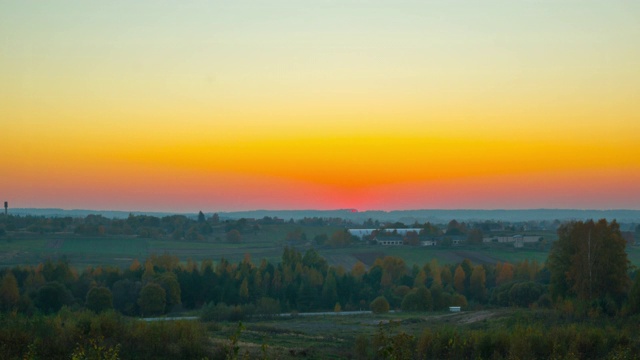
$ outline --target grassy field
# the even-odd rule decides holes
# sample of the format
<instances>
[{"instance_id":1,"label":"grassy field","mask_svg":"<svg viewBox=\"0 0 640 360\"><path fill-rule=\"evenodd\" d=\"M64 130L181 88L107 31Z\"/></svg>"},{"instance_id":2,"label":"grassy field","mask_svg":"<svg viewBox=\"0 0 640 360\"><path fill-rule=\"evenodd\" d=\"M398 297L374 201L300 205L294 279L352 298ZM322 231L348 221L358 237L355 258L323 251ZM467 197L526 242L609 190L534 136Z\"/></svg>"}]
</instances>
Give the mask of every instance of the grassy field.
<instances>
[{"instance_id":1,"label":"grassy field","mask_svg":"<svg viewBox=\"0 0 640 360\"><path fill-rule=\"evenodd\" d=\"M330 315L322 316L281 318L245 321L238 342L240 356L247 353L253 358L260 357L263 351L262 345L267 343L266 354L271 358L343 359L353 356L354 345L358 336L370 337L381 329L380 324L390 333L404 332L417 337L427 328L435 328L452 325L458 329L478 329L498 326L518 310L510 309L494 309L479 311L467 311L459 313L438 312L422 313L402 313L351 315ZM211 332L214 342L230 346L230 338L238 329L238 323L223 323L214 324Z\"/></svg>"},{"instance_id":2,"label":"grassy field","mask_svg":"<svg viewBox=\"0 0 640 360\"><path fill-rule=\"evenodd\" d=\"M246 253L250 255L253 262L258 264L263 258L273 263L279 262L285 246L293 246L302 253L311 248L311 239L318 234L329 234L336 229L323 227L304 227L308 241L286 242L286 233L295 230L296 225L285 225L277 229L268 227L255 234L244 234L242 242L238 244L231 244L216 234L206 241L178 241L167 238L159 239L145 239L132 236L111 236L95 237L79 236L72 234L11 234L0 239L0 266L12 266L26 264L34 265L49 259L65 257L75 266L81 268L86 266L105 265L128 266L133 259L143 260L152 254L173 254L183 261L190 259L197 261L208 259L217 261L223 258L233 262L241 261ZM508 244L494 244L473 246L439 247L380 246L358 244L343 248L314 247L331 265L351 269L357 261L361 261L370 267L377 258L389 255L400 257L410 266L417 265L421 266L435 258L441 264L451 264L460 262L466 258L474 263L519 262L524 260L545 262L549 252L534 246L517 249ZM640 247L634 246L627 249L631 265L640 266Z\"/></svg>"},{"instance_id":3,"label":"grassy field","mask_svg":"<svg viewBox=\"0 0 640 360\"><path fill-rule=\"evenodd\" d=\"M10 233L0 238L0 266L11 266L27 264L35 265L50 259L65 257L75 266L80 268L91 265L107 265L128 266L134 258L141 260L153 254L172 254L184 261L188 259L199 261L210 259L217 261L223 257L233 262L241 261L247 253L255 263L264 259L276 263L280 261L284 247L288 245L293 246L304 252L310 245L310 240L320 234L330 234L340 228L304 226L303 231L308 241L293 243L287 241L287 233L299 230L300 226L285 224L276 226L266 226L256 233L245 233L240 244L227 243L224 232L215 233L206 241L194 241L174 240L168 237L160 239L146 239L133 236L81 236L70 233L40 234L21 232Z\"/></svg>"}]
</instances>

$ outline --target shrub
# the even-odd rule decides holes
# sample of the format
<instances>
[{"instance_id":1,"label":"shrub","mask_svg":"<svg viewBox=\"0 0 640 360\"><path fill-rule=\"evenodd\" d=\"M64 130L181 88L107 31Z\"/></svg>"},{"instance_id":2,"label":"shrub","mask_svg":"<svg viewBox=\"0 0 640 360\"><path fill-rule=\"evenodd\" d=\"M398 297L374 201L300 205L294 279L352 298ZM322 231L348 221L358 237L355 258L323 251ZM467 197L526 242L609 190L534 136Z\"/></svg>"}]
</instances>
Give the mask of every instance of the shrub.
<instances>
[{"instance_id":1,"label":"shrub","mask_svg":"<svg viewBox=\"0 0 640 360\"><path fill-rule=\"evenodd\" d=\"M202 307L200 315L201 320L206 321L225 321L229 319L231 315L232 307L228 306L224 303L218 303L217 305L211 302Z\"/></svg>"},{"instance_id":2,"label":"shrub","mask_svg":"<svg viewBox=\"0 0 640 360\"><path fill-rule=\"evenodd\" d=\"M111 291L105 287L94 287L87 293L86 300L86 307L94 312L99 313L109 309L113 309L113 299Z\"/></svg>"},{"instance_id":3,"label":"shrub","mask_svg":"<svg viewBox=\"0 0 640 360\"><path fill-rule=\"evenodd\" d=\"M387 300L384 296L379 296L371 302L370 307L371 311L375 314L379 314L388 313L390 308L390 306Z\"/></svg>"}]
</instances>

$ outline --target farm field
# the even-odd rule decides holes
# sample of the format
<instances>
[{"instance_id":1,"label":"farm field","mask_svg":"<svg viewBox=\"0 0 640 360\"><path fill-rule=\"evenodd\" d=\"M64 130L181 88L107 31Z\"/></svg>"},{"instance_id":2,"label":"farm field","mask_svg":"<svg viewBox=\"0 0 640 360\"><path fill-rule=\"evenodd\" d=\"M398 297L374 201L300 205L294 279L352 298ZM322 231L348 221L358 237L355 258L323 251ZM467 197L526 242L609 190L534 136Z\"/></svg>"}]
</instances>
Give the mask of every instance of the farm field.
<instances>
[{"instance_id":1,"label":"farm field","mask_svg":"<svg viewBox=\"0 0 640 360\"><path fill-rule=\"evenodd\" d=\"M267 345L265 351L270 358L292 358L303 357L311 359L348 358L353 356L354 345L359 337L370 338L382 330L391 335L401 331L418 338L425 328L437 328L447 326L455 326L461 329L469 329L488 328L505 320L518 310L512 309L494 309L456 313L442 312L370 314L354 315L296 316L284 318L260 319L243 321L238 343L240 355L247 354L252 358L260 357L263 344ZM214 342L223 345L228 344L232 335L239 330L238 322L222 322L211 325L211 335Z\"/></svg>"},{"instance_id":2,"label":"farm field","mask_svg":"<svg viewBox=\"0 0 640 360\"><path fill-rule=\"evenodd\" d=\"M445 358L478 358L478 354L485 353L482 358L507 358L507 353L518 354L514 358L529 355L534 350L547 355L529 358L546 358L551 352L558 351L563 358L575 351L582 351L576 358L600 358L608 351L605 346L593 347L583 341L577 346L582 332L588 331L592 339L602 339L608 336L613 343L620 334L634 328L624 321L618 322L613 319L605 319L597 323L586 322L580 323L562 319L562 315L554 310L503 308L490 308L456 313L444 312L399 312L384 314L340 315L262 319L249 319L243 322L225 322L210 324L209 332L213 342L226 348L233 348L232 338L236 335L239 358L267 358L290 359L296 358L319 359L371 358L382 348L373 341L381 341L395 350L403 346L408 350L440 352ZM622 356L609 358L638 359L633 355L632 344L618 350ZM601 329L602 323L626 328L612 335ZM547 334L555 332L576 341L561 342ZM494 350L486 351L487 348L499 349L504 357L494 355ZM468 353L458 350L466 347L467 352L475 352L476 356L470 357ZM395 336L406 333L404 338Z\"/></svg>"},{"instance_id":3,"label":"farm field","mask_svg":"<svg viewBox=\"0 0 640 360\"><path fill-rule=\"evenodd\" d=\"M177 256L182 261L193 260L199 262L203 260L219 261L222 257L232 262L240 262L248 253L255 264L264 259L273 263L279 263L285 246L291 246L303 253L309 249L313 248L332 265L351 269L359 260L368 266L372 265L376 258L387 256L401 257L409 267L415 265L421 266L435 258L441 264L452 264L468 259L477 264L501 262L509 262L514 263L526 260L545 263L548 253L548 246L544 250L532 245L517 249L510 244L499 244L467 245L448 247L383 246L363 244L356 244L340 248L334 248L327 246L312 246L310 240L294 242L285 240L288 231L293 231L296 226L283 226L279 229L266 229L254 234L245 234L241 243L233 244L214 234L211 239L204 241L173 240L169 238L155 239L140 238L135 236L82 236L69 233L47 234L21 234L0 238L0 266L35 265L50 259L66 258L74 266L81 268L88 266L106 265L126 267L135 259L142 260L153 254L160 255L165 253ZM313 239L315 235L330 233L336 229L328 227L304 227L307 239ZM633 246L626 248L631 265L640 266L640 247Z\"/></svg>"}]
</instances>

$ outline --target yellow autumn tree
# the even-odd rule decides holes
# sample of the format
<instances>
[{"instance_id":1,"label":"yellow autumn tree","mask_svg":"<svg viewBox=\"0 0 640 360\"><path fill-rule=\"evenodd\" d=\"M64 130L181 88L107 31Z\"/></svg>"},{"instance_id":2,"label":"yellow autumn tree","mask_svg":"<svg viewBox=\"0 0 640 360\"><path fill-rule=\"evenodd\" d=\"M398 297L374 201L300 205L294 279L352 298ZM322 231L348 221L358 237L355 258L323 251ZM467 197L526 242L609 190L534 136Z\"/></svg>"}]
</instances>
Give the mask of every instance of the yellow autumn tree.
<instances>
[{"instance_id":1,"label":"yellow autumn tree","mask_svg":"<svg viewBox=\"0 0 640 360\"><path fill-rule=\"evenodd\" d=\"M353 267L351 271L351 274L355 279L360 280L362 277L366 272L366 268L365 264L360 261L358 261Z\"/></svg>"},{"instance_id":2,"label":"yellow autumn tree","mask_svg":"<svg viewBox=\"0 0 640 360\"><path fill-rule=\"evenodd\" d=\"M501 285L505 283L507 283L513 280L514 274L514 267L512 264L508 263L504 263L499 269L495 269L499 272L497 272L496 281L496 285Z\"/></svg>"}]
</instances>

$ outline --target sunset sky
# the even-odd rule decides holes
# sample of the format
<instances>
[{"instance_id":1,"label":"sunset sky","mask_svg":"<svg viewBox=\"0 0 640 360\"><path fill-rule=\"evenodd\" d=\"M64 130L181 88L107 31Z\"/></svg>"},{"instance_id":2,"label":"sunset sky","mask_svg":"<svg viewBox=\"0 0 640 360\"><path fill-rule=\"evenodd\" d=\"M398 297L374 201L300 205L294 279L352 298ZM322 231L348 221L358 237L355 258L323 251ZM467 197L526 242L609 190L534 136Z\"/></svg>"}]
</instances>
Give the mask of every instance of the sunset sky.
<instances>
[{"instance_id":1,"label":"sunset sky","mask_svg":"<svg viewBox=\"0 0 640 360\"><path fill-rule=\"evenodd\" d=\"M15 207L40 207L191 212L260 209L380 209L539 208L640 209L640 1L297 1L1 1L0 6L0 199Z\"/></svg>"}]
</instances>

